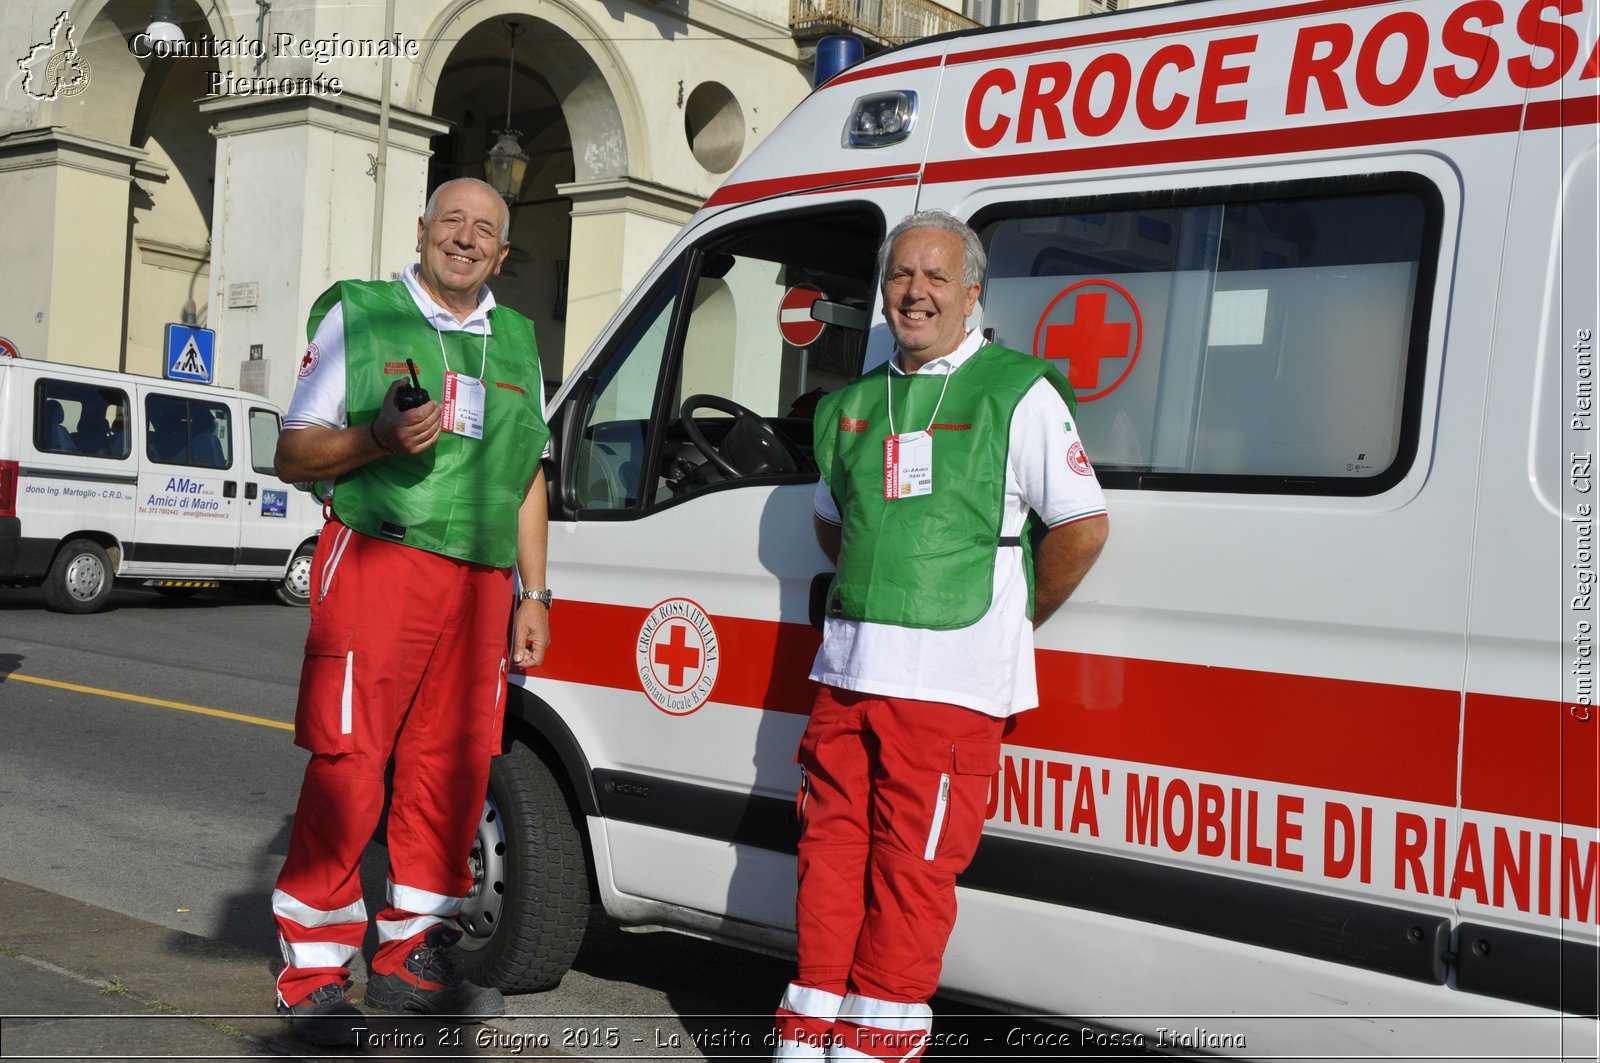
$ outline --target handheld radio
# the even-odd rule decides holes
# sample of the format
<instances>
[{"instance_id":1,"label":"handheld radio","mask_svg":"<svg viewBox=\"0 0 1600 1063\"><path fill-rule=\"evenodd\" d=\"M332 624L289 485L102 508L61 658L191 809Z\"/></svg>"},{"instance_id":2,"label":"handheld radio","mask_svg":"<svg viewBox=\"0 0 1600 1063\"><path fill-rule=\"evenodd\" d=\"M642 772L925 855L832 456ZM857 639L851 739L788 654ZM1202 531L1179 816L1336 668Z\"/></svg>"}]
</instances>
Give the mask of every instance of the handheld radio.
<instances>
[{"instance_id":1,"label":"handheld radio","mask_svg":"<svg viewBox=\"0 0 1600 1063\"><path fill-rule=\"evenodd\" d=\"M401 410L409 410L428 403L431 399L428 391L420 386L416 368L412 359L407 358L406 363L410 372L411 384L401 386L396 397L396 405Z\"/></svg>"}]
</instances>

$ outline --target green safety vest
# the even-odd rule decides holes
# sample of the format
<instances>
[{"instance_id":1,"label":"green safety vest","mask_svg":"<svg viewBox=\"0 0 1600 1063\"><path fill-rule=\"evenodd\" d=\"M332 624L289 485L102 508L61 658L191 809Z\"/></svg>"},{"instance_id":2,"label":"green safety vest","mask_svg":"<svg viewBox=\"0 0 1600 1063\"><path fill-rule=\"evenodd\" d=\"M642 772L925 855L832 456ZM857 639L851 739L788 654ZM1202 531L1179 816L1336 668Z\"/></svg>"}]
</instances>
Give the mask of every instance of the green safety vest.
<instances>
[{"instance_id":1,"label":"green safety vest","mask_svg":"<svg viewBox=\"0 0 1600 1063\"><path fill-rule=\"evenodd\" d=\"M450 368L466 377L476 374L484 357L485 410L483 439L442 431L433 447L420 454L394 453L338 476L332 502L334 512L344 524L362 533L453 558L503 568L516 562L518 513L550 435L542 413L543 383L532 322L503 305L492 308L486 355L481 331L438 331L427 320L402 282L345 281L335 285L317 299L307 327L311 337L333 306L342 303L346 352L346 415L350 426L374 421L393 380L410 381L405 359L415 362L420 383L435 401L442 400L445 366L441 348L448 351Z\"/></svg>"},{"instance_id":2,"label":"green safety vest","mask_svg":"<svg viewBox=\"0 0 1600 1063\"><path fill-rule=\"evenodd\" d=\"M1076 400L1069 383L1051 363L995 345L984 345L946 380L939 374L892 375L886 363L822 400L815 417L815 457L843 520L838 572L829 591L827 614L832 617L929 629L956 629L976 623L989 609L1002 520L1010 424L1017 405L1038 379L1047 379L1075 412ZM890 435L885 376L892 391L897 433L921 431L933 420L933 493L894 500L884 499L885 439ZM1031 552L1023 535L1020 544L1031 587Z\"/></svg>"}]
</instances>

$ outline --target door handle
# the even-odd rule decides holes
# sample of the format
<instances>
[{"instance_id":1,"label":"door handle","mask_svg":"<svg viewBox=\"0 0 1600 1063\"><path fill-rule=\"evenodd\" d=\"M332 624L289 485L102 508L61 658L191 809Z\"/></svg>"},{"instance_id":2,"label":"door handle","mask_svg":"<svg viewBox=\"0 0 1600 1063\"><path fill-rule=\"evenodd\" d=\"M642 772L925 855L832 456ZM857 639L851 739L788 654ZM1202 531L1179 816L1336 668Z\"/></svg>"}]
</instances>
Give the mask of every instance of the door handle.
<instances>
[{"instance_id":1,"label":"door handle","mask_svg":"<svg viewBox=\"0 0 1600 1063\"><path fill-rule=\"evenodd\" d=\"M224 482L223 493L224 497L233 498L237 496L237 482L229 480Z\"/></svg>"},{"instance_id":2,"label":"door handle","mask_svg":"<svg viewBox=\"0 0 1600 1063\"><path fill-rule=\"evenodd\" d=\"M245 486L245 499L256 499L258 494L258 484L255 482L248 482Z\"/></svg>"},{"instance_id":3,"label":"door handle","mask_svg":"<svg viewBox=\"0 0 1600 1063\"><path fill-rule=\"evenodd\" d=\"M835 576L835 572L824 572L816 575L811 582L809 598L809 619L812 626L820 630L824 627L824 621L829 589Z\"/></svg>"}]
</instances>

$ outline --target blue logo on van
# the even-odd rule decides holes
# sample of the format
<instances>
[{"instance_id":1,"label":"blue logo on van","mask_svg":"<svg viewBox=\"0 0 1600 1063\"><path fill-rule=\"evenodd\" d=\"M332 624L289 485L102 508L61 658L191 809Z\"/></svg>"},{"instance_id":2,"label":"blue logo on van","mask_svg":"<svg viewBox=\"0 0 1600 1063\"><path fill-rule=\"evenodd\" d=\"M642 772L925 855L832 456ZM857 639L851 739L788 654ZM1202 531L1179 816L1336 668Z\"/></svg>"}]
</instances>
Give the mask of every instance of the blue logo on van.
<instances>
[{"instance_id":1,"label":"blue logo on van","mask_svg":"<svg viewBox=\"0 0 1600 1063\"><path fill-rule=\"evenodd\" d=\"M287 509L287 491L277 490L264 490L262 493L260 511L262 516L285 518Z\"/></svg>"}]
</instances>

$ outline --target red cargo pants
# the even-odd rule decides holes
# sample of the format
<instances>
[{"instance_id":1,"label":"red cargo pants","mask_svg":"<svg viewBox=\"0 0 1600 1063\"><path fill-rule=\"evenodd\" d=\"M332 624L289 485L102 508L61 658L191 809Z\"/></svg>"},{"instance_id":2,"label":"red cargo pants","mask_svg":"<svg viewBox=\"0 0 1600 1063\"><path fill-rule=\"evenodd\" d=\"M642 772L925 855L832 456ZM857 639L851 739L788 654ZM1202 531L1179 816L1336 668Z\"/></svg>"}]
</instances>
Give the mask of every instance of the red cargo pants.
<instances>
[{"instance_id":1,"label":"red cargo pants","mask_svg":"<svg viewBox=\"0 0 1600 1063\"><path fill-rule=\"evenodd\" d=\"M509 641L511 570L467 563L359 534L331 518L320 538L313 564L312 621L301 678L294 742L310 751L286 860L272 898L285 963L277 984L279 998L290 1006L326 982L345 980L368 927L359 874L361 858L383 811L386 769L393 757L393 785L387 831L389 858L388 906L377 915L378 950L370 966L375 974L395 971L431 926L455 920L470 884L467 860L485 798L489 761L499 748Z\"/></svg>"},{"instance_id":2,"label":"red cargo pants","mask_svg":"<svg viewBox=\"0 0 1600 1063\"><path fill-rule=\"evenodd\" d=\"M932 1022L926 1002L937 987L944 950L956 918L955 878L972 860L985 820L990 780L997 768L1004 720L950 704L876 696L824 687L819 692L798 753L803 772L797 896L798 973L778 1011L779 1058L909 1058L919 1056Z\"/></svg>"}]
</instances>

